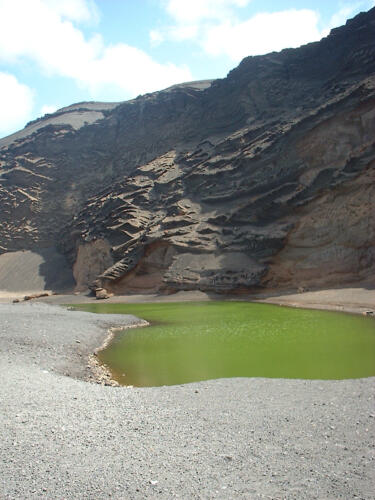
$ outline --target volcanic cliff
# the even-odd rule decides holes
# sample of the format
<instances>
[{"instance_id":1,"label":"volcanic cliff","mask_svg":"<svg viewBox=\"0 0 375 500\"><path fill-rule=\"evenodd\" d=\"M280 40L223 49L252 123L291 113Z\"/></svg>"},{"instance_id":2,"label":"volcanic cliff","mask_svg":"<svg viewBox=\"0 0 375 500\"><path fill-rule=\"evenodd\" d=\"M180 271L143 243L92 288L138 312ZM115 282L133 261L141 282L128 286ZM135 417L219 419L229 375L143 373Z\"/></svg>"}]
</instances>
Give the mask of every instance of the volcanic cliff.
<instances>
[{"instance_id":1,"label":"volcanic cliff","mask_svg":"<svg viewBox=\"0 0 375 500\"><path fill-rule=\"evenodd\" d=\"M371 283L375 272L375 8L357 16L322 40L299 48L245 59L225 79L187 83L120 103L78 103L30 123L21 131L0 141L0 253L24 250L56 257L56 249L66 257L74 276L76 289L103 287L118 293L168 291L187 289L226 291L332 286L348 283Z\"/></svg>"}]
</instances>

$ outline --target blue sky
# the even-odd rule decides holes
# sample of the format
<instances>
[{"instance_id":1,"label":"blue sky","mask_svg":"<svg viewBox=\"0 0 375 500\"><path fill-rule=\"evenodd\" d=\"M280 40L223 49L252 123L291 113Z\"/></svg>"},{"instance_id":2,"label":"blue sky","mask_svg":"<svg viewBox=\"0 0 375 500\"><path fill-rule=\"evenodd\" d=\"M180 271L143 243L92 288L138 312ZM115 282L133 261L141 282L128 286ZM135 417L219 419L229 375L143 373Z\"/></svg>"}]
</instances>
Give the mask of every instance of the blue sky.
<instances>
[{"instance_id":1,"label":"blue sky","mask_svg":"<svg viewBox=\"0 0 375 500\"><path fill-rule=\"evenodd\" d=\"M126 100L147 92L158 90L183 81L223 77L247 55L257 55L314 41L326 36L331 28L345 23L347 19L374 6L374 0L127 0L0 0L0 138L23 127L27 121L75 102L91 100L110 101Z\"/></svg>"}]
</instances>

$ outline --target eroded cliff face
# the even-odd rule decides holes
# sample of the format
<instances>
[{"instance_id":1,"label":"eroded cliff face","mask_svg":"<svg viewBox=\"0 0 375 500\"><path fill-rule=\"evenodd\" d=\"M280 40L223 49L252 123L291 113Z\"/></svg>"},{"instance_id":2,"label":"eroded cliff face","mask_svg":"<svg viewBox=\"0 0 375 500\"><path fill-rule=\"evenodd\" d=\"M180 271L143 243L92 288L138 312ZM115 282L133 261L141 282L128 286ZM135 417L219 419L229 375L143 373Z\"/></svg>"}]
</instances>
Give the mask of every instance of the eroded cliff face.
<instances>
[{"instance_id":1,"label":"eroded cliff face","mask_svg":"<svg viewBox=\"0 0 375 500\"><path fill-rule=\"evenodd\" d=\"M272 289L329 286L358 282L370 283L375 274L375 209L374 205L375 125L375 9L358 16L320 42L297 49L246 59L223 80L188 83L122 103L83 103L71 106L33 124L14 136L0 141L0 252L58 246L70 262L79 290L89 286L106 288L116 293L170 291L185 289L246 292L264 287Z\"/></svg>"}]
</instances>

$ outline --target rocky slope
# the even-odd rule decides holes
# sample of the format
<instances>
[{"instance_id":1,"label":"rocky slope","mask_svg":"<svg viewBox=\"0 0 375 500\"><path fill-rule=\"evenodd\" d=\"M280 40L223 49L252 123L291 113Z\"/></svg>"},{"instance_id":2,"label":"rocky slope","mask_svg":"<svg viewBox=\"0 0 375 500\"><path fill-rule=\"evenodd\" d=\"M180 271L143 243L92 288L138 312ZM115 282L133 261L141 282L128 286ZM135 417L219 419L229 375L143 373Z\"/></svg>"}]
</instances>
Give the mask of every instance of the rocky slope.
<instances>
[{"instance_id":1,"label":"rocky slope","mask_svg":"<svg viewBox=\"0 0 375 500\"><path fill-rule=\"evenodd\" d=\"M263 287L274 289L329 286L355 282L372 283L375 273L375 8L358 16L320 42L263 56L247 58L223 80L188 83L121 103L81 103L66 108L28 125L24 130L0 141L0 251L5 253L25 249L36 252L56 246L69 260L78 289L103 286L117 293L124 292L193 289L224 291L249 291Z\"/></svg>"}]
</instances>

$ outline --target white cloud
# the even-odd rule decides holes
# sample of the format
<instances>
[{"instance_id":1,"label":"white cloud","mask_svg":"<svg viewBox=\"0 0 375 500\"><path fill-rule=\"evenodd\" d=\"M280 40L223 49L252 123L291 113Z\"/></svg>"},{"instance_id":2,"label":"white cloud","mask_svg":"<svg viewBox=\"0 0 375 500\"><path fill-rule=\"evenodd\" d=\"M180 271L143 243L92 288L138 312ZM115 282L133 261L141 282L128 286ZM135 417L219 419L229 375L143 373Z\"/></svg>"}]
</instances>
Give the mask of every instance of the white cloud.
<instances>
[{"instance_id":1,"label":"white cloud","mask_svg":"<svg viewBox=\"0 0 375 500\"><path fill-rule=\"evenodd\" d=\"M318 16L316 12L307 9L301 10L291 10L272 13L260 13L243 22L235 22L227 21L207 29L201 42L204 49L207 53L216 56L225 54L237 62L249 55L259 55L288 48L297 47L303 44L320 39L322 34L318 27Z\"/></svg>"},{"instance_id":2,"label":"white cloud","mask_svg":"<svg viewBox=\"0 0 375 500\"><path fill-rule=\"evenodd\" d=\"M33 105L33 94L31 89L27 86L19 82L16 77L8 73L0 72L0 136L8 135L25 124L30 119Z\"/></svg>"},{"instance_id":3,"label":"white cloud","mask_svg":"<svg viewBox=\"0 0 375 500\"><path fill-rule=\"evenodd\" d=\"M185 66L178 67L173 64L159 64L143 51L134 47L122 43L105 48L101 53L101 57L91 61L86 66L84 72L77 74L77 79L83 87L87 87L92 95L97 95L102 87L115 85L123 90L133 96L159 89L165 88L176 83L192 80L190 70Z\"/></svg>"},{"instance_id":4,"label":"white cloud","mask_svg":"<svg viewBox=\"0 0 375 500\"><path fill-rule=\"evenodd\" d=\"M175 19L178 23L186 25L186 24L197 23L209 19L223 19L231 15L232 15L232 7L244 7L251 2L249 0L168 0L166 3L166 9L170 16Z\"/></svg>"},{"instance_id":5,"label":"white cloud","mask_svg":"<svg viewBox=\"0 0 375 500\"><path fill-rule=\"evenodd\" d=\"M55 105L43 105L40 112L40 116L44 116L46 114L51 114L55 112L59 107Z\"/></svg>"},{"instance_id":6,"label":"white cloud","mask_svg":"<svg viewBox=\"0 0 375 500\"><path fill-rule=\"evenodd\" d=\"M159 31L155 29L156 30L151 30L149 34L150 40L152 46L157 46L164 41L164 37L162 33Z\"/></svg>"},{"instance_id":7,"label":"white cloud","mask_svg":"<svg viewBox=\"0 0 375 500\"><path fill-rule=\"evenodd\" d=\"M85 0L6 0L0 0L0 60L7 62L19 62L27 59L37 63L45 74L61 76L73 79L83 88L88 89L93 99L107 88L123 93L124 98L132 97L141 93L160 89L179 82L192 80L192 75L186 66L177 66L173 64L159 64L143 51L125 44L106 45L99 34L87 39L75 23L79 21L89 21L94 19L95 15L94 3Z\"/></svg>"},{"instance_id":8,"label":"white cloud","mask_svg":"<svg viewBox=\"0 0 375 500\"><path fill-rule=\"evenodd\" d=\"M169 37L175 41L180 41L192 39L196 38L198 36L200 27L199 28L199 24L190 24L186 25L180 25L173 27L169 28Z\"/></svg>"},{"instance_id":9,"label":"white cloud","mask_svg":"<svg viewBox=\"0 0 375 500\"><path fill-rule=\"evenodd\" d=\"M351 18L357 13L361 11L366 11L370 9L375 6L375 0L360 0L356 2L351 2L341 6L341 7L331 18L328 28L329 29L335 28L345 24L347 19Z\"/></svg>"},{"instance_id":10,"label":"white cloud","mask_svg":"<svg viewBox=\"0 0 375 500\"><path fill-rule=\"evenodd\" d=\"M354 5L348 5L344 6L337 12L333 15L330 21L330 28L332 28L340 26L344 24L345 24L346 20L351 16L358 6L358 4Z\"/></svg>"},{"instance_id":11,"label":"white cloud","mask_svg":"<svg viewBox=\"0 0 375 500\"><path fill-rule=\"evenodd\" d=\"M68 19L72 21L81 22L87 22L91 23L99 21L99 13L96 5L93 0L44 0L45 5L60 16Z\"/></svg>"},{"instance_id":12,"label":"white cloud","mask_svg":"<svg viewBox=\"0 0 375 500\"><path fill-rule=\"evenodd\" d=\"M264 12L258 13L247 19L239 19L237 14L239 8L247 6L251 0L164 0L163 4L173 23L150 34L151 43L156 40L158 44L166 40L180 41L189 40L198 44L206 54L213 56L228 56L235 64L248 55L259 55L288 48L296 47L310 42L316 41L329 34L330 29L344 24L346 20L362 10L367 10L375 5L375 0L360 0L342 3L340 8L322 29L318 10L304 9L292 9L275 12Z\"/></svg>"},{"instance_id":13,"label":"white cloud","mask_svg":"<svg viewBox=\"0 0 375 500\"><path fill-rule=\"evenodd\" d=\"M267 12L259 13L248 19L239 20L236 14L236 9L247 6L251 0L166 0L164 5L167 12L175 23L152 34L151 39L158 40L158 44L167 39L176 41L191 40L197 43L208 54L212 56L219 56L226 55L234 62L238 62L244 57L251 55L258 55L280 50L284 48L297 47L303 44L320 39L324 33L318 29L319 16L316 11L305 9L293 9L271 13Z\"/></svg>"},{"instance_id":14,"label":"white cloud","mask_svg":"<svg viewBox=\"0 0 375 500\"><path fill-rule=\"evenodd\" d=\"M194 39L198 39L203 31L214 23L223 22L234 18L234 9L244 7L249 4L251 0L164 0L163 3L166 11L174 22L174 24L158 30L152 30L150 33L150 40L152 45L160 44L164 40L169 39L176 41L181 41Z\"/></svg>"}]
</instances>

